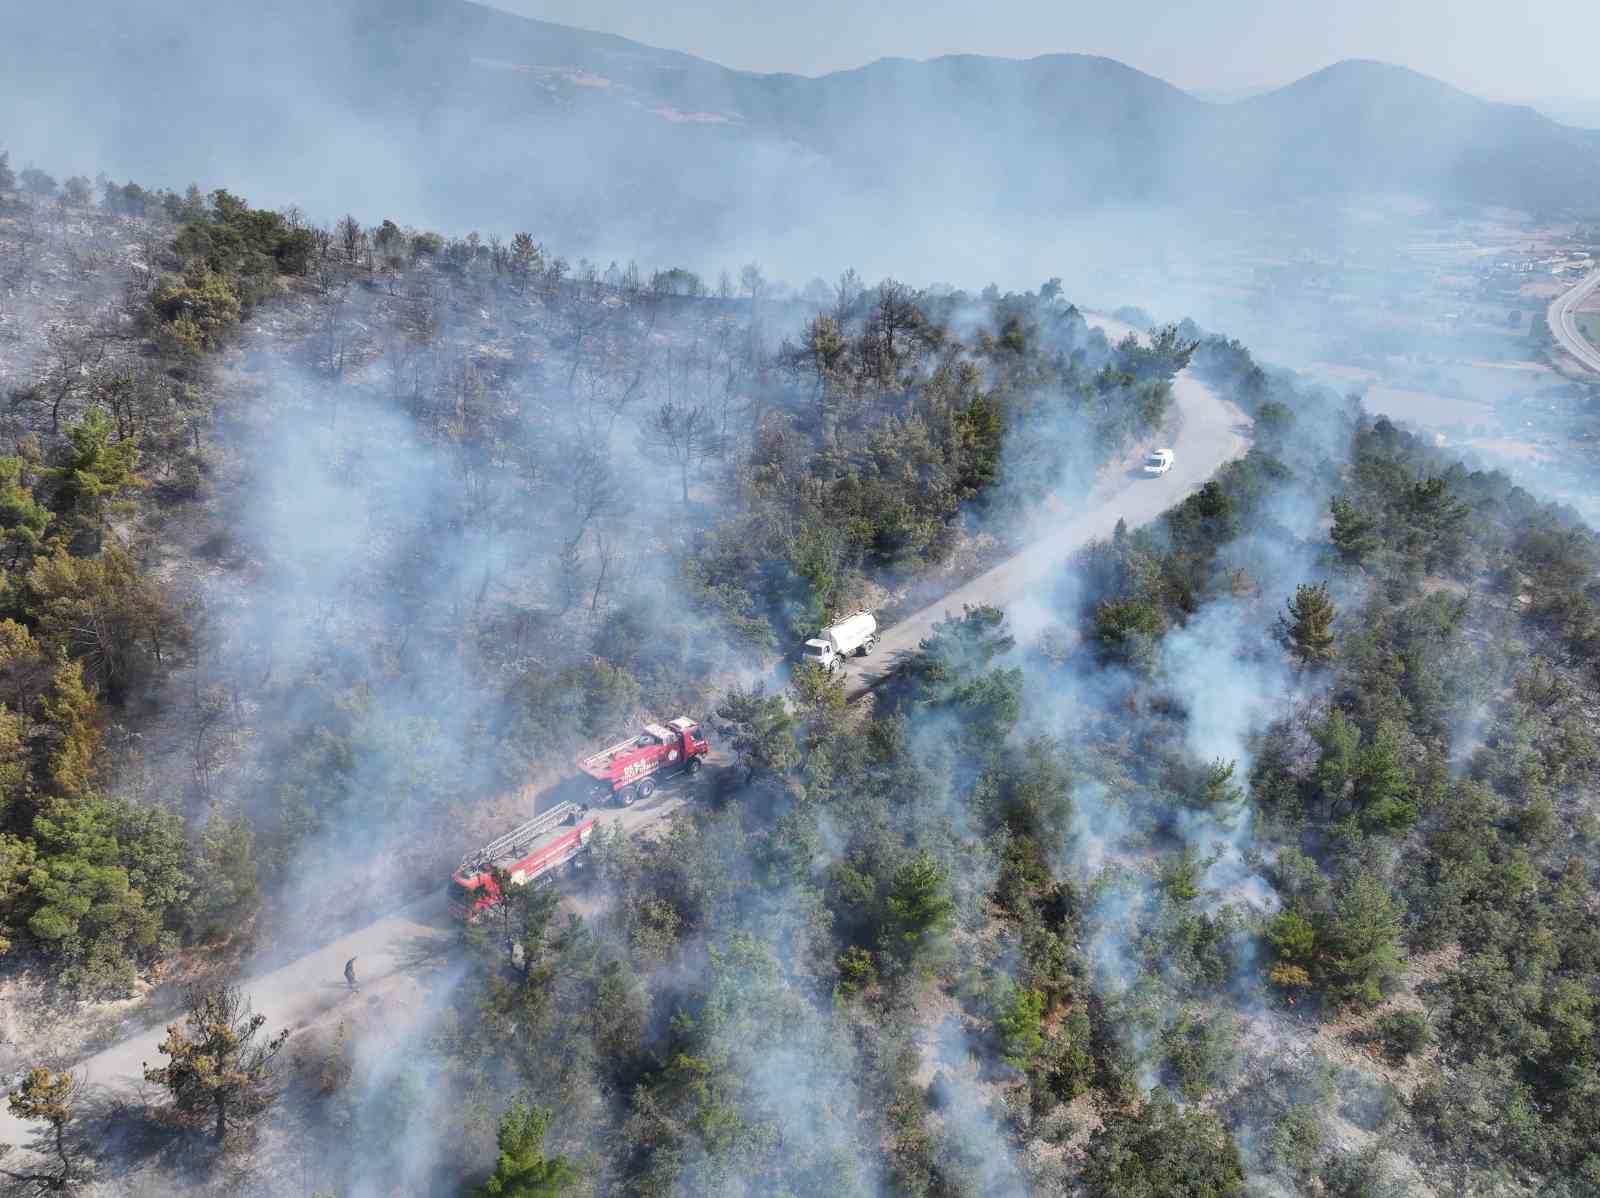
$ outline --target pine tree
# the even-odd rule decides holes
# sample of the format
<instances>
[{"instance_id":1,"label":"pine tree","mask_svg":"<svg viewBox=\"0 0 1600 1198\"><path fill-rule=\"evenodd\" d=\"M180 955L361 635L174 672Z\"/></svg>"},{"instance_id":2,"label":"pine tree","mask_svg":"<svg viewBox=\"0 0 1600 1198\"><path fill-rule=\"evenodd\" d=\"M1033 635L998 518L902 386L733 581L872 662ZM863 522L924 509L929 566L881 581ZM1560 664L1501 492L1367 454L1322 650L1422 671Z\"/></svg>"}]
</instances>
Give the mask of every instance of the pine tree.
<instances>
[{"instance_id":1,"label":"pine tree","mask_svg":"<svg viewBox=\"0 0 1600 1198\"><path fill-rule=\"evenodd\" d=\"M1335 706L1329 710L1327 720L1314 734L1322 752L1313 775L1325 803L1331 805L1343 799L1348 785L1355 776L1360 745L1360 730Z\"/></svg>"},{"instance_id":2,"label":"pine tree","mask_svg":"<svg viewBox=\"0 0 1600 1198\"><path fill-rule=\"evenodd\" d=\"M139 454L136 444L126 439L112 440L116 429L110 415L96 405L86 409L80 422L67 428L66 435L70 446L59 465L48 470L45 477L51 489L51 502L56 511L83 533L100 534L110 517L122 509L125 497L145 482L137 474Z\"/></svg>"},{"instance_id":3,"label":"pine tree","mask_svg":"<svg viewBox=\"0 0 1600 1198\"><path fill-rule=\"evenodd\" d=\"M1333 520L1331 540L1342 562L1349 566L1360 567L1379 546L1380 542L1373 521L1360 513L1353 503L1336 496L1330 503Z\"/></svg>"},{"instance_id":4,"label":"pine tree","mask_svg":"<svg viewBox=\"0 0 1600 1198\"><path fill-rule=\"evenodd\" d=\"M539 246L527 232L519 232L513 238L511 248L511 272L520 290L525 290L529 277L543 267L543 259Z\"/></svg>"},{"instance_id":5,"label":"pine tree","mask_svg":"<svg viewBox=\"0 0 1600 1198\"><path fill-rule=\"evenodd\" d=\"M38 202L43 202L54 197L58 186L56 180L44 171L34 167L23 169L19 177L20 186Z\"/></svg>"},{"instance_id":6,"label":"pine tree","mask_svg":"<svg viewBox=\"0 0 1600 1198\"><path fill-rule=\"evenodd\" d=\"M1299 585L1294 596L1288 603L1286 616L1280 618L1280 626L1289 648L1304 666L1328 662L1334 655L1336 642L1331 628L1337 614L1325 583Z\"/></svg>"},{"instance_id":7,"label":"pine tree","mask_svg":"<svg viewBox=\"0 0 1600 1198\"><path fill-rule=\"evenodd\" d=\"M144 1079L168 1089L178 1110L185 1115L212 1119L214 1139L220 1144L233 1122L261 1108L268 1099L275 1059L289 1035L286 1030L268 1039L259 1039L266 1017L252 1012L248 1000L239 988L227 987L210 991L196 990L190 993L186 1023L170 1025L159 1050L169 1061L159 1069L144 1065Z\"/></svg>"},{"instance_id":8,"label":"pine tree","mask_svg":"<svg viewBox=\"0 0 1600 1198\"><path fill-rule=\"evenodd\" d=\"M1275 960L1268 972L1268 980L1282 989L1294 990L1308 988L1312 982L1311 970L1316 965L1317 943L1315 927L1295 910L1285 910L1277 915L1267 927L1265 934L1275 951Z\"/></svg>"},{"instance_id":9,"label":"pine tree","mask_svg":"<svg viewBox=\"0 0 1600 1198\"><path fill-rule=\"evenodd\" d=\"M1369 1008L1381 1000L1386 986L1401 970L1400 936L1402 911L1398 901L1383 882L1368 872L1359 873L1338 900L1328 922L1327 940L1331 950L1330 969L1338 996Z\"/></svg>"},{"instance_id":10,"label":"pine tree","mask_svg":"<svg viewBox=\"0 0 1600 1198\"><path fill-rule=\"evenodd\" d=\"M1202 1109L1184 1109L1159 1092L1138 1110L1113 1112L1090 1139L1082 1176L1085 1192L1104 1198L1240 1198L1245 1192L1242 1161L1236 1142L1216 1116Z\"/></svg>"},{"instance_id":11,"label":"pine tree","mask_svg":"<svg viewBox=\"0 0 1600 1198\"><path fill-rule=\"evenodd\" d=\"M1243 790L1235 779L1236 761L1218 758L1213 760L1206 769L1201 797L1202 805L1224 819L1237 811L1244 798Z\"/></svg>"},{"instance_id":12,"label":"pine tree","mask_svg":"<svg viewBox=\"0 0 1600 1198\"><path fill-rule=\"evenodd\" d=\"M1355 793L1362 810L1361 819L1367 826L1395 831L1409 827L1417 815L1411 799L1412 781L1404 760L1400 727L1385 719L1379 723L1369 744L1364 747L1357 758L1355 774Z\"/></svg>"},{"instance_id":13,"label":"pine tree","mask_svg":"<svg viewBox=\"0 0 1600 1198\"><path fill-rule=\"evenodd\" d=\"M31 840L0 832L0 956L9 952L13 944L12 936L22 911L26 909L29 897L28 885L35 862L35 847Z\"/></svg>"},{"instance_id":14,"label":"pine tree","mask_svg":"<svg viewBox=\"0 0 1600 1198\"><path fill-rule=\"evenodd\" d=\"M258 888L253 829L245 815L228 813L215 805L207 816L193 864L195 893L184 909L184 917L191 934L202 940L224 937L243 923L255 909Z\"/></svg>"},{"instance_id":15,"label":"pine tree","mask_svg":"<svg viewBox=\"0 0 1600 1198\"><path fill-rule=\"evenodd\" d=\"M26 461L18 456L0 457L0 563L10 571L25 570L36 554L44 547L52 516L50 511L38 503L33 490L33 480Z\"/></svg>"},{"instance_id":16,"label":"pine tree","mask_svg":"<svg viewBox=\"0 0 1600 1198\"><path fill-rule=\"evenodd\" d=\"M894 875L887 904L895 940L906 957L912 960L944 931L954 917L955 907L949 895L944 871L927 851L923 850L903 864Z\"/></svg>"},{"instance_id":17,"label":"pine tree","mask_svg":"<svg viewBox=\"0 0 1600 1198\"><path fill-rule=\"evenodd\" d=\"M1044 1045L1042 1025L1045 1008L1045 996L1035 989L1009 985L997 1007L994 1024L1003 1046L1003 1059L1014 1068L1025 1071Z\"/></svg>"},{"instance_id":18,"label":"pine tree","mask_svg":"<svg viewBox=\"0 0 1600 1198\"><path fill-rule=\"evenodd\" d=\"M70 1073L55 1074L42 1066L30 1070L22 1085L8 1096L9 1111L15 1119L47 1123L51 1130L54 1150L60 1161L60 1170L48 1173L19 1173L9 1170L0 1171L12 1180L37 1186L40 1193L66 1190L73 1181L75 1170L66 1140L66 1127L75 1115L73 1107L76 1084ZM0 1158L9 1151L10 1145L0 1145Z\"/></svg>"},{"instance_id":19,"label":"pine tree","mask_svg":"<svg viewBox=\"0 0 1600 1198\"><path fill-rule=\"evenodd\" d=\"M519 1097L502 1118L497 1138L499 1153L494 1171L483 1184L472 1188L473 1198L555 1198L577 1180L576 1173L568 1162L560 1157L547 1158L543 1153L549 1113Z\"/></svg>"},{"instance_id":20,"label":"pine tree","mask_svg":"<svg viewBox=\"0 0 1600 1198\"><path fill-rule=\"evenodd\" d=\"M800 751L794 732L795 722L781 694L767 696L759 683L749 691L737 687L730 691L716 710L719 731L730 738L733 751L746 772L747 783L761 773L782 774L799 763Z\"/></svg>"}]
</instances>

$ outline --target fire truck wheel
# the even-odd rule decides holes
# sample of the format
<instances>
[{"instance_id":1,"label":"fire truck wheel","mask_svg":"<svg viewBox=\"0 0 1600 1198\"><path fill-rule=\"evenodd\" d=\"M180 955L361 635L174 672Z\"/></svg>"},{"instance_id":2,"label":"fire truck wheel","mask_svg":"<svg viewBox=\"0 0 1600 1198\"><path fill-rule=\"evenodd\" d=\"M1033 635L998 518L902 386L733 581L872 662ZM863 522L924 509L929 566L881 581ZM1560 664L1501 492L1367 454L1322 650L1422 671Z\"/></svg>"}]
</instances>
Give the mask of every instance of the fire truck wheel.
<instances>
[{"instance_id":1,"label":"fire truck wheel","mask_svg":"<svg viewBox=\"0 0 1600 1198\"><path fill-rule=\"evenodd\" d=\"M686 773L692 776L698 774L703 764L702 758L696 756L690 758L685 766Z\"/></svg>"},{"instance_id":2,"label":"fire truck wheel","mask_svg":"<svg viewBox=\"0 0 1600 1198\"><path fill-rule=\"evenodd\" d=\"M637 797L635 790L632 786L627 786L618 791L616 796L618 804L624 807L631 806Z\"/></svg>"},{"instance_id":3,"label":"fire truck wheel","mask_svg":"<svg viewBox=\"0 0 1600 1198\"><path fill-rule=\"evenodd\" d=\"M647 799L655 792L655 783L653 779L644 779L637 784L637 790L638 798L642 800Z\"/></svg>"}]
</instances>

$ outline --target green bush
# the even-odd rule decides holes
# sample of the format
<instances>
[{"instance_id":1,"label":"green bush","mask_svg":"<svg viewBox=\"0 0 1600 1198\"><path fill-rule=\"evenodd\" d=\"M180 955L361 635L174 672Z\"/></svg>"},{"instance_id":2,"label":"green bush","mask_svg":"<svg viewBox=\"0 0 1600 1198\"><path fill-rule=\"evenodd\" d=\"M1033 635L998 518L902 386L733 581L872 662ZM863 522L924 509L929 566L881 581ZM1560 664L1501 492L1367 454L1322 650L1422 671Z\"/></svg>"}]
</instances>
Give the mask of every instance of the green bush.
<instances>
[{"instance_id":1,"label":"green bush","mask_svg":"<svg viewBox=\"0 0 1600 1198\"><path fill-rule=\"evenodd\" d=\"M292 226L279 213L252 208L243 200L222 189L211 193L209 211L186 222L179 233L174 246L185 260L235 281L267 279L276 274L299 275L308 269L316 243L309 230Z\"/></svg>"},{"instance_id":2,"label":"green bush","mask_svg":"<svg viewBox=\"0 0 1600 1198\"><path fill-rule=\"evenodd\" d=\"M1224 1015L1201 1019L1185 1012L1163 1031L1160 1038L1163 1068L1167 1077L1190 1102L1198 1101L1209 1091L1226 1082L1233 1069L1237 1039L1232 1027Z\"/></svg>"},{"instance_id":3,"label":"green bush","mask_svg":"<svg viewBox=\"0 0 1600 1198\"><path fill-rule=\"evenodd\" d=\"M1166 623L1161 611L1152 603L1143 598L1106 600L1095 609L1093 624L1096 638L1108 657L1145 670L1153 669L1158 644L1165 631Z\"/></svg>"},{"instance_id":4,"label":"green bush","mask_svg":"<svg viewBox=\"0 0 1600 1198\"><path fill-rule=\"evenodd\" d=\"M1388 1060L1398 1063L1423 1050L1432 1041L1432 1032L1426 1016L1421 1012L1407 1010L1387 1013L1378 1019L1373 1028L1373 1040Z\"/></svg>"},{"instance_id":5,"label":"green bush","mask_svg":"<svg viewBox=\"0 0 1600 1198\"><path fill-rule=\"evenodd\" d=\"M1306 1177L1314 1172L1325 1142L1321 1118L1316 1109L1309 1105L1301 1104L1288 1107L1277 1121L1267 1141L1266 1152L1270 1161L1280 1170L1299 1177Z\"/></svg>"},{"instance_id":6,"label":"green bush","mask_svg":"<svg viewBox=\"0 0 1600 1198\"><path fill-rule=\"evenodd\" d=\"M1112 1112L1089 1142L1082 1180L1086 1192L1100 1198L1242 1198L1245 1192L1242 1161L1234 1139L1213 1114L1199 1109L1183 1109L1158 1095L1133 1112Z\"/></svg>"},{"instance_id":7,"label":"green bush","mask_svg":"<svg viewBox=\"0 0 1600 1198\"><path fill-rule=\"evenodd\" d=\"M994 1025L1002 1047L1002 1058L1015 1069L1027 1070L1043 1047L1044 1039L1041 1028L1045 1005L1044 996L1037 991L1006 983L994 1001Z\"/></svg>"},{"instance_id":8,"label":"green bush","mask_svg":"<svg viewBox=\"0 0 1600 1198\"><path fill-rule=\"evenodd\" d=\"M839 955L836 964L838 979L834 994L843 999L849 999L876 985L878 980L876 967L871 952L858 946L851 946Z\"/></svg>"},{"instance_id":9,"label":"green bush","mask_svg":"<svg viewBox=\"0 0 1600 1198\"><path fill-rule=\"evenodd\" d=\"M179 280L170 280L156 288L150 299L152 308L165 324L165 331L176 350L193 358L217 345L222 337L241 321L242 306L236 287L227 276L203 267Z\"/></svg>"}]
</instances>

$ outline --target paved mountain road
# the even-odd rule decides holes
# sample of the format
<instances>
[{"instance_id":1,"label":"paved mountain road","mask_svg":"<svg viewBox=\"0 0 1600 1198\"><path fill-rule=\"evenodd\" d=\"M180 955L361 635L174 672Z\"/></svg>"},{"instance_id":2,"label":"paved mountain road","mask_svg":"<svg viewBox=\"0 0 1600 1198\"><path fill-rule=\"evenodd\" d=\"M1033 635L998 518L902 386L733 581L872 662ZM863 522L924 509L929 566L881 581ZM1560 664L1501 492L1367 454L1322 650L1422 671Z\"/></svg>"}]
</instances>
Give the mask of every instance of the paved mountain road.
<instances>
[{"instance_id":1,"label":"paved mountain road","mask_svg":"<svg viewBox=\"0 0 1600 1198\"><path fill-rule=\"evenodd\" d=\"M1121 472L1103 480L1028 549L959 587L937 602L886 629L873 656L850 664L850 691L858 696L887 671L898 655L911 652L947 611L959 614L963 603L1006 606L1024 598L1092 539L1109 536L1120 518L1132 527L1148 521L1202 485L1222 464L1246 450L1249 423L1242 412L1185 371L1174 382L1182 426L1172 442L1176 463L1167 475L1153 479ZM451 934L441 876L437 892L286 964L243 982L256 1010L268 1016L268 1028L304 1029L367 1004L393 999L381 1018L403 1020L411 981L418 970L443 956ZM135 1031L119 1043L79 1062L73 1071L95 1090L98 1099L138 1101L142 1063L159 1064L164 1024ZM650 827L686 802L684 788L671 783L646 802L601 815L603 825L617 824L632 835ZM0 1143L27 1144L33 1133L0 1108ZM343 982L343 963L353 956L362 990L351 994ZM1130 330L1114 321L1095 321L1115 339Z\"/></svg>"},{"instance_id":2,"label":"paved mountain road","mask_svg":"<svg viewBox=\"0 0 1600 1198\"><path fill-rule=\"evenodd\" d=\"M1600 287L1600 268L1589 274L1575 286L1554 299L1547 310L1547 319L1553 335L1570 356L1591 371L1600 372L1600 349L1585 338L1578 328L1576 316L1584 301Z\"/></svg>"},{"instance_id":3,"label":"paved mountain road","mask_svg":"<svg viewBox=\"0 0 1600 1198\"><path fill-rule=\"evenodd\" d=\"M1131 528L1146 523L1202 486L1225 462L1246 452L1249 420L1241 410L1185 371L1174 380L1175 399L1181 414L1182 426L1170 446L1175 454L1173 467L1166 475L1155 478L1119 473L1102 481L1061 517L1059 524L1021 552L945 595L939 600L885 628L871 657L851 659L847 666L847 694L853 699L869 690L893 669L898 660L912 653L946 614L959 616L964 605L991 605L1005 608L1021 601L1036 600L1042 610L1048 598L1037 592L1077 552L1094 540L1111 536L1120 518ZM1029 613L1018 613L1025 624Z\"/></svg>"},{"instance_id":4,"label":"paved mountain road","mask_svg":"<svg viewBox=\"0 0 1600 1198\"><path fill-rule=\"evenodd\" d=\"M445 898L446 878L440 877L437 891L280 967L241 982L255 1010L267 1017L266 1033L286 1028L292 1033L348 1016L355 1022L376 1017L390 1031L417 1015L419 1007L408 987L416 975L442 963L454 936ZM165 1064L158 1050L168 1022L181 1022L181 1015L131 1033L126 1039L77 1063L71 1071L92 1089L94 1105L141 1102L142 1064ZM687 788L669 782L648 800L622 810L605 810L600 817L601 827L619 825L631 835L650 827L687 802ZM40 1125L24 1125L0 1105L0 1142L23 1147L31 1143ZM350 993L343 976L344 963L353 956L360 990ZM154 1088L143 1086L147 1099ZM296 1047L293 1034L287 1052Z\"/></svg>"}]
</instances>

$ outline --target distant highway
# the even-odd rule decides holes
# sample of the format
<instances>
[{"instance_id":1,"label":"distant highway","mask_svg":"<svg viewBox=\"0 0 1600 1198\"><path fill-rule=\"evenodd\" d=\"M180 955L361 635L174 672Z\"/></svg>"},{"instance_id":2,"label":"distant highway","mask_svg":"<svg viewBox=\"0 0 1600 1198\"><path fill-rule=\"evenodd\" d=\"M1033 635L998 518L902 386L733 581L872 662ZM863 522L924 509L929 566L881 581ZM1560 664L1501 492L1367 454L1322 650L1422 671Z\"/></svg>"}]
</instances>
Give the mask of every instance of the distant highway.
<instances>
[{"instance_id":1,"label":"distant highway","mask_svg":"<svg viewBox=\"0 0 1600 1198\"><path fill-rule=\"evenodd\" d=\"M1584 301L1600 287L1600 268L1588 275L1574 287L1556 298L1550 305L1547 312L1548 323L1557 341L1568 354L1589 370L1600 373L1600 348L1588 341L1579 330L1576 319L1578 311Z\"/></svg>"}]
</instances>

